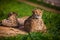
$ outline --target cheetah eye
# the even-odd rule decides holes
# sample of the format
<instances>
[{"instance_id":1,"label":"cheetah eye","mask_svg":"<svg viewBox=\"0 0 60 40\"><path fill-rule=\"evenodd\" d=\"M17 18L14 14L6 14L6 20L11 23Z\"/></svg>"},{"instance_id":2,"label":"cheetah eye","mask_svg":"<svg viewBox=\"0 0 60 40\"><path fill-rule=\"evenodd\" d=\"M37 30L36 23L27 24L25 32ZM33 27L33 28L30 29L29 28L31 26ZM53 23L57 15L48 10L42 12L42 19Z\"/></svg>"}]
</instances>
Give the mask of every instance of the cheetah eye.
<instances>
[{"instance_id":1,"label":"cheetah eye","mask_svg":"<svg viewBox=\"0 0 60 40\"><path fill-rule=\"evenodd\" d=\"M40 13L41 13L41 12L40 11Z\"/></svg>"}]
</instances>

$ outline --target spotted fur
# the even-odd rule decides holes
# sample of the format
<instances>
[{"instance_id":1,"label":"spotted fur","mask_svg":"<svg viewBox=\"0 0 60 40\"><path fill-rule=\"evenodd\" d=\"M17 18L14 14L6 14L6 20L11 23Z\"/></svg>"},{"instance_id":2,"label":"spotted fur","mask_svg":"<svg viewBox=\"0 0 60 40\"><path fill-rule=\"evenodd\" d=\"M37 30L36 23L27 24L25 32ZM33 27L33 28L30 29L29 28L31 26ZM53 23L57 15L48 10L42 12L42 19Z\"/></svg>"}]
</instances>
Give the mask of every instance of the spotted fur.
<instances>
[{"instance_id":1,"label":"spotted fur","mask_svg":"<svg viewBox=\"0 0 60 40\"><path fill-rule=\"evenodd\" d=\"M15 27L18 26L17 21L16 15L17 16L15 12L10 12L8 15L8 19L6 19L2 20L2 24L5 26L11 27Z\"/></svg>"},{"instance_id":2,"label":"spotted fur","mask_svg":"<svg viewBox=\"0 0 60 40\"><path fill-rule=\"evenodd\" d=\"M43 14L42 10L38 9L36 9L31 12L33 12L32 16L30 16L26 21L25 19L24 26L24 30L28 32L46 32L46 28L47 29L42 19L42 14Z\"/></svg>"}]
</instances>

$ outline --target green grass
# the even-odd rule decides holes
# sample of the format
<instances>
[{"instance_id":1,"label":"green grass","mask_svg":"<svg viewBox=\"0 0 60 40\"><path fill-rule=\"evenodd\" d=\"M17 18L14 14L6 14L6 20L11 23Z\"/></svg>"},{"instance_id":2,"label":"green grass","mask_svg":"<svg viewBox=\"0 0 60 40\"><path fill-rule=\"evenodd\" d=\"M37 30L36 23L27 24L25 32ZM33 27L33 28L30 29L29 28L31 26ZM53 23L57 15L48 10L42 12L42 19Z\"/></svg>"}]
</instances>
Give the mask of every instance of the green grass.
<instances>
[{"instance_id":1,"label":"green grass","mask_svg":"<svg viewBox=\"0 0 60 40\"><path fill-rule=\"evenodd\" d=\"M13 36L7 37L0 37L0 40L24 40L25 39L26 40L27 39L27 35L18 35L16 36L15 36L11 37Z\"/></svg>"},{"instance_id":2,"label":"green grass","mask_svg":"<svg viewBox=\"0 0 60 40\"><path fill-rule=\"evenodd\" d=\"M0 19L2 19L6 18L8 13L11 12L16 12L18 15L18 17L28 16L31 15L32 12L30 11L34 9L34 7L26 4L24 3L18 2L14 2L13 1L11 2L12 1L8 2L3 1L5 2L0 2Z\"/></svg>"},{"instance_id":3,"label":"green grass","mask_svg":"<svg viewBox=\"0 0 60 40\"><path fill-rule=\"evenodd\" d=\"M12 37L0 37L0 40L52 40L53 39L52 36L47 34L48 35L44 34L37 32L39 33L32 32L34 33L30 33L30 35L19 35ZM30 36L31 34L31 38ZM31 39L32 38L34 39Z\"/></svg>"},{"instance_id":4,"label":"green grass","mask_svg":"<svg viewBox=\"0 0 60 40\"><path fill-rule=\"evenodd\" d=\"M54 5L48 4L44 2L42 1L44 0L39 1L35 0L27 0L35 3L36 3L40 5L42 5L46 7L58 10L60 10L60 7L58 7Z\"/></svg>"},{"instance_id":5,"label":"green grass","mask_svg":"<svg viewBox=\"0 0 60 40\"><path fill-rule=\"evenodd\" d=\"M43 12L43 18L44 22L46 25L48 29L47 28L48 32L43 34L44 33L37 33L39 32L35 33L36 32L30 33L30 35L19 35L12 37L0 37L0 40L31 40L31 38L32 36L33 40L60 40L60 14L46 11L45 9ZM35 7L29 5L24 3L13 1L15 2L11 1L5 1L3 2L4 1L0 2L0 20L5 19L3 18L7 18L7 14L12 11L13 12L14 12L18 13L18 17L29 16L32 14L32 11ZM31 34L31 37L30 36Z\"/></svg>"}]
</instances>

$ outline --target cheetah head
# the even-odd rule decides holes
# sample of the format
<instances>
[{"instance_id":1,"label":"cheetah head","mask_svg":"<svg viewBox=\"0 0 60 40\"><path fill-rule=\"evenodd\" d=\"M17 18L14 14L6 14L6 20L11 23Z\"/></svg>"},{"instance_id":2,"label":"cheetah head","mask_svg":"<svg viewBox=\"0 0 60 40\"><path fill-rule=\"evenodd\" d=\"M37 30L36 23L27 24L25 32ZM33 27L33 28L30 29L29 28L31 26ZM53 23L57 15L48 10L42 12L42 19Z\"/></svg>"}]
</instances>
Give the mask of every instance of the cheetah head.
<instances>
[{"instance_id":1,"label":"cheetah head","mask_svg":"<svg viewBox=\"0 0 60 40\"><path fill-rule=\"evenodd\" d=\"M14 12L10 12L8 15L8 17L12 16L16 16L18 15Z\"/></svg>"},{"instance_id":2,"label":"cheetah head","mask_svg":"<svg viewBox=\"0 0 60 40\"><path fill-rule=\"evenodd\" d=\"M32 11L33 15L36 19L41 18L42 18L42 10L38 9L36 9Z\"/></svg>"}]
</instances>

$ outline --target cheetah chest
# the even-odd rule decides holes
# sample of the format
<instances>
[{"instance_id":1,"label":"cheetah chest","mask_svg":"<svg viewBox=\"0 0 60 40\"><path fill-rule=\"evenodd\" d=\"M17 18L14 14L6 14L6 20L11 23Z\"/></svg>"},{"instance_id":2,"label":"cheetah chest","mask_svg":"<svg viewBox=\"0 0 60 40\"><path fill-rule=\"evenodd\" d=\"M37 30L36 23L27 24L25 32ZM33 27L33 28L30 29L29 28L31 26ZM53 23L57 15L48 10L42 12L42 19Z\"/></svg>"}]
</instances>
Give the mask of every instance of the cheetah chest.
<instances>
[{"instance_id":1,"label":"cheetah chest","mask_svg":"<svg viewBox=\"0 0 60 40\"><path fill-rule=\"evenodd\" d=\"M40 19L36 20L32 20L32 24L31 25L33 30L42 30L43 29L42 20Z\"/></svg>"}]
</instances>

